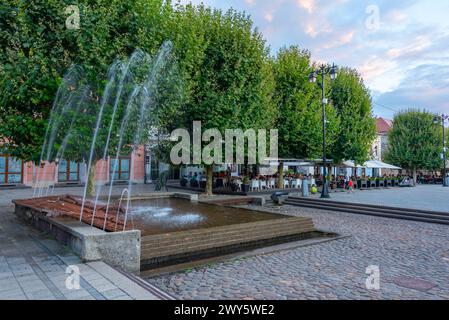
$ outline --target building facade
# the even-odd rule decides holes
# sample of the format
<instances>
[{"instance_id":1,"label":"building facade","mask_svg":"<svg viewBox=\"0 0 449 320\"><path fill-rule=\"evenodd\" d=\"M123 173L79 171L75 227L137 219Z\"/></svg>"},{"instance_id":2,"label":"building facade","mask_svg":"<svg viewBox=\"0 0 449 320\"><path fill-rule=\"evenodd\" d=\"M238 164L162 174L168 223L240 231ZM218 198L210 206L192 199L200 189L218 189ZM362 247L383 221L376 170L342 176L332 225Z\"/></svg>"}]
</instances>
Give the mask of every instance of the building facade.
<instances>
[{"instance_id":1,"label":"building facade","mask_svg":"<svg viewBox=\"0 0 449 320\"><path fill-rule=\"evenodd\" d=\"M86 180L87 164L74 162L68 159L62 159L57 162L45 162L40 165L14 158L6 154L0 154L0 185L6 186L13 185L22 185L30 187L43 187L55 185L77 185L84 184ZM113 157L109 157L96 163L95 174L95 185L102 185L109 184L113 180L118 183L123 182L144 183L146 175L146 163L145 150L144 146L140 146L138 149L128 156L121 157L117 159ZM116 167L115 174L113 168Z\"/></svg>"}]
</instances>

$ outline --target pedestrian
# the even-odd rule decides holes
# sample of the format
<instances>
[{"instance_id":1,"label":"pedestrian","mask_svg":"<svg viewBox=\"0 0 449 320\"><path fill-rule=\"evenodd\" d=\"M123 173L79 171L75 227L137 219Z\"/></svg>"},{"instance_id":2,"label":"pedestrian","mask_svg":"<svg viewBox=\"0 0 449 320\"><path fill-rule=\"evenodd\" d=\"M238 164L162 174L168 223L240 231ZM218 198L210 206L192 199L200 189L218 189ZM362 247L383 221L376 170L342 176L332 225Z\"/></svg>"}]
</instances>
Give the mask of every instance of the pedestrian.
<instances>
[{"instance_id":1,"label":"pedestrian","mask_svg":"<svg viewBox=\"0 0 449 320\"><path fill-rule=\"evenodd\" d=\"M348 183L348 193L354 193L354 185L352 179L350 179Z\"/></svg>"}]
</instances>

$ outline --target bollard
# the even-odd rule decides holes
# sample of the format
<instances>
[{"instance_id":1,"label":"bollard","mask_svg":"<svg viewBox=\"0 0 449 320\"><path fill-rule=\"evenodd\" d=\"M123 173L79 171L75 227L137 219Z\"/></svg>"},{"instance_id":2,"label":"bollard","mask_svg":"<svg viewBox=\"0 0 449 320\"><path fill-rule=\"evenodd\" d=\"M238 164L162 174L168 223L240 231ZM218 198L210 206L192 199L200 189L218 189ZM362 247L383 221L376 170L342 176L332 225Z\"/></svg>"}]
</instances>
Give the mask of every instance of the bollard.
<instances>
[{"instance_id":1,"label":"bollard","mask_svg":"<svg viewBox=\"0 0 449 320\"><path fill-rule=\"evenodd\" d=\"M308 197L309 195L309 183L308 179L304 179L303 181L302 179L302 196L304 197Z\"/></svg>"}]
</instances>

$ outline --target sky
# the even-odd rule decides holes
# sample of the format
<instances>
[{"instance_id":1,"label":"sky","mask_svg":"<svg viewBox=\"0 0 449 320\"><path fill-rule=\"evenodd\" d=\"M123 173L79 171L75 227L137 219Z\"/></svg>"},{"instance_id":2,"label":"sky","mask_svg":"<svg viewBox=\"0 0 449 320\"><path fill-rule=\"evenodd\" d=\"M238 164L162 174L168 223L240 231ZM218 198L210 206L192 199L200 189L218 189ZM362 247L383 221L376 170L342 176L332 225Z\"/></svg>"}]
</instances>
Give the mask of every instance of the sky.
<instances>
[{"instance_id":1,"label":"sky","mask_svg":"<svg viewBox=\"0 0 449 320\"><path fill-rule=\"evenodd\" d=\"M180 0L181 3L203 3L209 6L225 10L232 8L243 11L250 15L259 31L264 35L273 55L284 46L297 45L312 52L313 59L319 62L335 63L340 66L348 66L356 69L361 73L366 85L371 90L375 115L391 119L397 111L412 108L425 109L432 112L449 114L449 0L201 0Z\"/></svg>"}]
</instances>

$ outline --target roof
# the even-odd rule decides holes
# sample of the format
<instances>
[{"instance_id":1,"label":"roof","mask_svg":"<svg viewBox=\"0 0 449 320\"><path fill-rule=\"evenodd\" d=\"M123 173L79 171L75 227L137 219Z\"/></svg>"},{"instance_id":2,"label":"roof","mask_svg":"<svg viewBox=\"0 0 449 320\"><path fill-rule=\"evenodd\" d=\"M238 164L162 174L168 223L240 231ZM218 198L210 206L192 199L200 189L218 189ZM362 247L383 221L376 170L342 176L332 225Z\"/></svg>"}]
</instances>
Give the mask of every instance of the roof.
<instances>
[{"instance_id":1,"label":"roof","mask_svg":"<svg viewBox=\"0 0 449 320\"><path fill-rule=\"evenodd\" d=\"M378 135L379 134L384 134L388 133L391 129L393 124L391 120L382 118L378 118L376 121L376 126Z\"/></svg>"}]
</instances>

